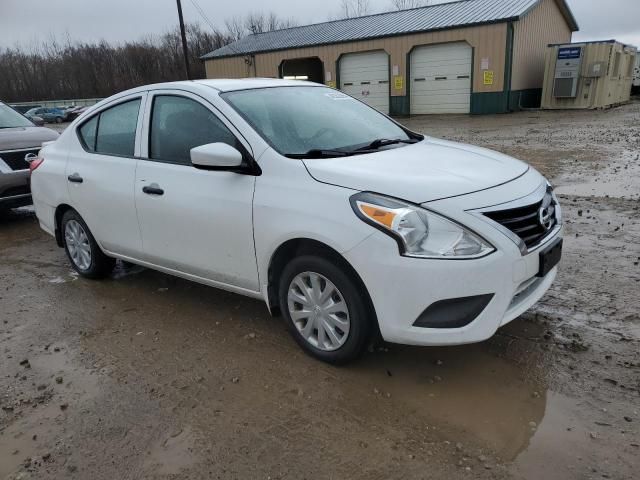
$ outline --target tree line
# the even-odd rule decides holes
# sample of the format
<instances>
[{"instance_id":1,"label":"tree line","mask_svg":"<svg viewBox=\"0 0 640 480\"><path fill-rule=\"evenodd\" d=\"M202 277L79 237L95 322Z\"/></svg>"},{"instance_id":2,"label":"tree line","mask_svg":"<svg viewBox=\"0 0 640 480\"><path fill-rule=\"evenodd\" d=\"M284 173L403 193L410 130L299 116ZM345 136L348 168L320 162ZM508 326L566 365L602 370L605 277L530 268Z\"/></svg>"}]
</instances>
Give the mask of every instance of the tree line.
<instances>
[{"instance_id":1,"label":"tree line","mask_svg":"<svg viewBox=\"0 0 640 480\"><path fill-rule=\"evenodd\" d=\"M117 92L145 84L185 79L185 72L180 33L178 29L158 36L149 36L139 40L115 45L102 41L94 43L62 43L54 39L26 49L18 48L7 48L0 52L0 99L7 102L32 101L63 99L107 97ZM192 24L186 27L190 67L193 78L205 78L204 66L199 57L231 42L231 37L225 33L204 31L199 25Z\"/></svg>"},{"instance_id":2,"label":"tree line","mask_svg":"<svg viewBox=\"0 0 640 480\"><path fill-rule=\"evenodd\" d=\"M69 39L63 41L53 38L28 48L18 47L0 49L0 100L7 102L36 101L82 98L101 98L140 85L184 79L185 73L180 32L178 28L160 35L150 35L135 41L112 44L105 41L93 42L73 42ZM259 33L296 26L295 20L280 17L273 13L252 12L243 17L234 17L226 21L224 29L218 29L207 21L209 28L204 28L198 24L187 24L186 29L190 69L193 78L205 78L205 69L201 56L252 33ZM343 0L338 18L347 18L370 13L369 0ZM391 7L399 9L420 6L430 2L418 0L390 0Z\"/></svg>"}]
</instances>

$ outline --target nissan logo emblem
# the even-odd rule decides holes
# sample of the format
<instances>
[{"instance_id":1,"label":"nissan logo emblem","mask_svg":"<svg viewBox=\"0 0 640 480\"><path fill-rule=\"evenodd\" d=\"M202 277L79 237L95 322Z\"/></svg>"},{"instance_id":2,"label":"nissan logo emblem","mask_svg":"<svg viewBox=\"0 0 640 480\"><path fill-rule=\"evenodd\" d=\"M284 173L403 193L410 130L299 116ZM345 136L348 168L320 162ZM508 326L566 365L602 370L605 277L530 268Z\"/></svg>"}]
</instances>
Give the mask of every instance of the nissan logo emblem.
<instances>
[{"instance_id":1,"label":"nissan logo emblem","mask_svg":"<svg viewBox=\"0 0 640 480\"><path fill-rule=\"evenodd\" d=\"M538 214L538 219L540 224L545 230L549 230L551 228L553 220L552 215L548 207L541 207Z\"/></svg>"}]
</instances>

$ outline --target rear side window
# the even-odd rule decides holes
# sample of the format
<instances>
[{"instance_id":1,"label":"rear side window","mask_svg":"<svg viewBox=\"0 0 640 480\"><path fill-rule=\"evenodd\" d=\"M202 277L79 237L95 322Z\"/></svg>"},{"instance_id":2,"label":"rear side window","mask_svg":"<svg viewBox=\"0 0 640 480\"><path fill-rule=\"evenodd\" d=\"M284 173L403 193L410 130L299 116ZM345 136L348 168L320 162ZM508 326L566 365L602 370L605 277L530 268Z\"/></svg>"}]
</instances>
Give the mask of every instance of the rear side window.
<instances>
[{"instance_id":1,"label":"rear side window","mask_svg":"<svg viewBox=\"0 0 640 480\"><path fill-rule=\"evenodd\" d=\"M191 165L190 150L195 147L211 143L225 143L241 150L239 142L224 124L208 109L199 103L186 97L171 95L157 95L154 99L151 120L149 144L149 157L154 160L164 162Z\"/></svg>"},{"instance_id":2,"label":"rear side window","mask_svg":"<svg viewBox=\"0 0 640 480\"><path fill-rule=\"evenodd\" d=\"M102 111L83 124L79 129L79 135L85 147L88 151L102 154L133 157L135 152L135 138L141 99L137 99L128 101Z\"/></svg>"},{"instance_id":3,"label":"rear side window","mask_svg":"<svg viewBox=\"0 0 640 480\"><path fill-rule=\"evenodd\" d=\"M128 156L134 156L136 127L137 127L138 114L141 100L138 99L123 103L101 112L98 127L96 146L96 152L98 153Z\"/></svg>"},{"instance_id":4,"label":"rear side window","mask_svg":"<svg viewBox=\"0 0 640 480\"><path fill-rule=\"evenodd\" d=\"M97 128L98 119L99 115L96 115L87 122L82 125L79 130L80 136L83 142L84 142L85 148L92 152L95 152L95 147Z\"/></svg>"}]
</instances>

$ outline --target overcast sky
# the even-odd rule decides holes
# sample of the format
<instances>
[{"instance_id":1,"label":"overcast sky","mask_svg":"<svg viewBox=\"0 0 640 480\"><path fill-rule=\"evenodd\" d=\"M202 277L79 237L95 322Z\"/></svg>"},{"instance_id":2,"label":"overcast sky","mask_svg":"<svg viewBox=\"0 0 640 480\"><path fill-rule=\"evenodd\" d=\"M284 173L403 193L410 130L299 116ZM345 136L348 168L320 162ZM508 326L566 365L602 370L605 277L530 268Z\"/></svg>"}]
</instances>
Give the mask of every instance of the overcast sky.
<instances>
[{"instance_id":1,"label":"overcast sky","mask_svg":"<svg viewBox=\"0 0 640 480\"><path fill-rule=\"evenodd\" d=\"M52 37L84 41L98 41L102 39L112 42L136 39L150 33L161 33L173 27L177 21L175 0L0 0L0 48L18 44L27 45ZM576 41L612 39L640 46L640 0L568 0L582 30L573 36ZM208 18L217 26L223 27L225 19L237 15L243 15L250 11L270 9L282 17L291 17L301 24L325 21L339 11L341 0L306 1L294 0L271 0L267 3L259 0L182 0L186 22L202 22L202 18L194 6L194 2L201 6ZM369 0L375 12L389 9L390 0Z\"/></svg>"}]
</instances>

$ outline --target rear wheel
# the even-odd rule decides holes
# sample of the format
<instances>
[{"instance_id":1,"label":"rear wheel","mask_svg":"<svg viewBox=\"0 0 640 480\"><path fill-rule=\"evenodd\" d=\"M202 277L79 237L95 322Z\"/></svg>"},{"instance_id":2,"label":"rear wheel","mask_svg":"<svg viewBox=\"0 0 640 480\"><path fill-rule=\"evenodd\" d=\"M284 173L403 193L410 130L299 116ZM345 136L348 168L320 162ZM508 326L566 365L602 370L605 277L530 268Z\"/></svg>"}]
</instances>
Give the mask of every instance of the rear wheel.
<instances>
[{"instance_id":1,"label":"rear wheel","mask_svg":"<svg viewBox=\"0 0 640 480\"><path fill-rule=\"evenodd\" d=\"M104 254L98 245L86 224L78 213L73 210L68 210L63 216L61 224L64 248L69 259L73 267L78 273L87 278L94 279L106 278L112 271L115 265L115 259L109 257Z\"/></svg>"},{"instance_id":2,"label":"rear wheel","mask_svg":"<svg viewBox=\"0 0 640 480\"><path fill-rule=\"evenodd\" d=\"M300 346L312 356L325 362L335 364L343 364L354 360L363 352L371 331L371 319L358 284L345 272L333 263L321 257L309 255L295 258L284 268L279 287L280 306L291 334Z\"/></svg>"},{"instance_id":3,"label":"rear wheel","mask_svg":"<svg viewBox=\"0 0 640 480\"><path fill-rule=\"evenodd\" d=\"M63 122L63 118L61 117L56 117L55 120L56 124L57 122L58 124Z\"/></svg>"}]
</instances>

